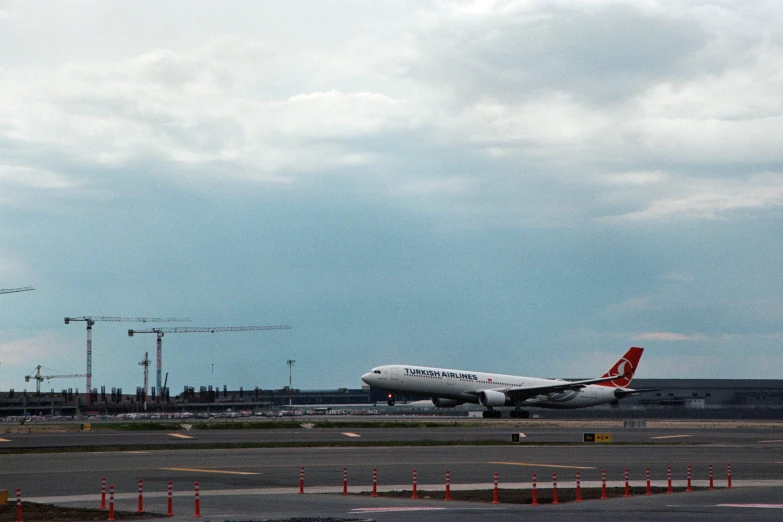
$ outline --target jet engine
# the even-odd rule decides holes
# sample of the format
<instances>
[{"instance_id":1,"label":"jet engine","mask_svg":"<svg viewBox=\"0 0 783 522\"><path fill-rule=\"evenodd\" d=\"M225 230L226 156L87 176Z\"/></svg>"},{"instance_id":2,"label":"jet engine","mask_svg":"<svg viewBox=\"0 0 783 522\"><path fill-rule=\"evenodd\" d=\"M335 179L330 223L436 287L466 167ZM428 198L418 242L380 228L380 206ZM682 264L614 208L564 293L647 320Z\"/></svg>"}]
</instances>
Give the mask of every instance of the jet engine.
<instances>
[{"instance_id":1,"label":"jet engine","mask_svg":"<svg viewBox=\"0 0 783 522\"><path fill-rule=\"evenodd\" d=\"M483 406L487 407L504 406L508 401L508 397L504 393L492 390L486 390L479 392L479 403Z\"/></svg>"},{"instance_id":2,"label":"jet engine","mask_svg":"<svg viewBox=\"0 0 783 522\"><path fill-rule=\"evenodd\" d=\"M463 404L463 402L451 399L437 398L433 396L432 402L435 407L442 408L452 408Z\"/></svg>"}]
</instances>

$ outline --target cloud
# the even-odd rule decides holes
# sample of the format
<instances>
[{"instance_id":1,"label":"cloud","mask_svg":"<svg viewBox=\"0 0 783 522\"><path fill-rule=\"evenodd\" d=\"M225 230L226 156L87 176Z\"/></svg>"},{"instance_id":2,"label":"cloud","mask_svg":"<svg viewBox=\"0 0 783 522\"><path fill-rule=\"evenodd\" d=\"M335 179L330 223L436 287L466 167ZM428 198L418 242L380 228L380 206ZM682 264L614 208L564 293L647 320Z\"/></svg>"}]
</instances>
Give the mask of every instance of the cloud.
<instances>
[{"instance_id":1,"label":"cloud","mask_svg":"<svg viewBox=\"0 0 783 522\"><path fill-rule=\"evenodd\" d=\"M631 221L660 220L679 217L709 219L726 218L731 212L761 210L773 207L783 207L783 176L779 173L767 173L745 179L726 180L720 179L693 179L683 178L673 179L662 194L649 203L645 209L605 219Z\"/></svg>"},{"instance_id":2,"label":"cloud","mask_svg":"<svg viewBox=\"0 0 783 522\"><path fill-rule=\"evenodd\" d=\"M17 372L24 365L32 364L31 361L43 361L58 358L60 353L59 348L62 348L64 343L58 334L50 332L39 332L30 337L24 337L0 343L0 360L5 367L5 371L9 371L14 372L13 368L17 368ZM6 337L14 333L5 331L1 336ZM17 336L22 332L16 332Z\"/></svg>"}]
</instances>

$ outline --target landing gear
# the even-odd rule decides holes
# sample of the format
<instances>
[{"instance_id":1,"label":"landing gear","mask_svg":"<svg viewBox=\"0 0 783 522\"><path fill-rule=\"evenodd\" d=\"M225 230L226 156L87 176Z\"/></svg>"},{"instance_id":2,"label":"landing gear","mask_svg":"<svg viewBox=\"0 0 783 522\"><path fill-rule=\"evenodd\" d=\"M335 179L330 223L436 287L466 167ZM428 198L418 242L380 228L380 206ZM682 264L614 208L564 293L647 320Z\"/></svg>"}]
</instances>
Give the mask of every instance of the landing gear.
<instances>
[{"instance_id":1,"label":"landing gear","mask_svg":"<svg viewBox=\"0 0 783 522\"><path fill-rule=\"evenodd\" d=\"M493 418L498 419L496 418L501 418L501 411L491 410L487 410L483 412L483 418Z\"/></svg>"},{"instance_id":2,"label":"landing gear","mask_svg":"<svg viewBox=\"0 0 783 522\"><path fill-rule=\"evenodd\" d=\"M395 404L395 398L394 394L390 394L389 393L387 402L388 406L394 406Z\"/></svg>"},{"instance_id":3,"label":"landing gear","mask_svg":"<svg viewBox=\"0 0 783 522\"><path fill-rule=\"evenodd\" d=\"M525 418L525 419L530 417L530 412L528 411L523 410L519 409L515 409L510 412L510 417L513 418Z\"/></svg>"}]
</instances>

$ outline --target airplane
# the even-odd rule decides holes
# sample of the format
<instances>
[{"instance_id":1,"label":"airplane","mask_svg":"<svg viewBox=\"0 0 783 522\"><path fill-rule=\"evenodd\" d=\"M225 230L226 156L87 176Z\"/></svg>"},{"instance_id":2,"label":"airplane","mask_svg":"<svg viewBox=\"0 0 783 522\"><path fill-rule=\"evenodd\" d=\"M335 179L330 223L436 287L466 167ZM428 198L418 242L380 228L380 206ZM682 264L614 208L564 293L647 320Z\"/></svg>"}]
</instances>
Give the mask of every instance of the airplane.
<instances>
[{"instance_id":1,"label":"airplane","mask_svg":"<svg viewBox=\"0 0 783 522\"><path fill-rule=\"evenodd\" d=\"M644 348L632 347L600 378L575 381L518 376L405 365L385 365L374 368L360 378L369 386L389 392L388 405L395 405L395 393L430 396L434 407L451 408L466 403L479 404L485 408L483 418L501 418L501 412L493 408L508 406L515 407L510 413L511 418L528 418L530 413L520 408L525 407L568 409L593 406L607 403L650 390L635 390L628 388L641 358Z\"/></svg>"}]
</instances>

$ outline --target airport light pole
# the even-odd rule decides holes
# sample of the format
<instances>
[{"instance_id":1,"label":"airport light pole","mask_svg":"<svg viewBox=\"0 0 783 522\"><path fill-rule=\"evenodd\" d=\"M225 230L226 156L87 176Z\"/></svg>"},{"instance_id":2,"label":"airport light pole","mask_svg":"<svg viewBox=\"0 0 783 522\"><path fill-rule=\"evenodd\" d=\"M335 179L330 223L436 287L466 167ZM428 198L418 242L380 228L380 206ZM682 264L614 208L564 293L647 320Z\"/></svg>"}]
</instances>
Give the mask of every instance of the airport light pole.
<instances>
[{"instance_id":1,"label":"airport light pole","mask_svg":"<svg viewBox=\"0 0 783 522\"><path fill-rule=\"evenodd\" d=\"M289 368L289 406L292 406L292 368L293 364L297 361L290 359L286 361Z\"/></svg>"}]
</instances>

